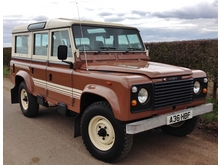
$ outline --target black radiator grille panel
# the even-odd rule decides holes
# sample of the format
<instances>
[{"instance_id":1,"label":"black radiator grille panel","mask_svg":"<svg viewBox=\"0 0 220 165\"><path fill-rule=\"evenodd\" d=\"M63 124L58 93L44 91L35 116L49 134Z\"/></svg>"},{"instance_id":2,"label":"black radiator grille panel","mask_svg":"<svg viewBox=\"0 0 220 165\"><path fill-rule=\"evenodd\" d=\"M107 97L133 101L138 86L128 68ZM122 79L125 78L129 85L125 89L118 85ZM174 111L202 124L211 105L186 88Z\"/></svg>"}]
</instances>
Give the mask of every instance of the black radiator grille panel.
<instances>
[{"instance_id":1,"label":"black radiator grille panel","mask_svg":"<svg viewBox=\"0 0 220 165\"><path fill-rule=\"evenodd\" d=\"M185 103L192 101L193 95L193 79L188 79L186 80L180 80L163 82L155 83L154 86L154 109L158 109L166 107L179 105Z\"/></svg>"}]
</instances>

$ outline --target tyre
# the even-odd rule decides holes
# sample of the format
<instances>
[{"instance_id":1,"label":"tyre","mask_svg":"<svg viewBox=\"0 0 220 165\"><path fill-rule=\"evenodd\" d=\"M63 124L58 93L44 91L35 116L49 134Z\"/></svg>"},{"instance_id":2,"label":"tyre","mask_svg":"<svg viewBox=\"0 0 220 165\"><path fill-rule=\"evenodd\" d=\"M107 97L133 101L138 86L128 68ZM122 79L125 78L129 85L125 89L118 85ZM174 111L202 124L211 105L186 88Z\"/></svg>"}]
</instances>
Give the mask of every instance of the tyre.
<instances>
[{"instance_id":1,"label":"tyre","mask_svg":"<svg viewBox=\"0 0 220 165\"><path fill-rule=\"evenodd\" d=\"M197 125L199 120L199 116L197 116L185 121L180 122L170 125L168 125L161 127L161 129L164 133L176 136L180 136L179 137L185 136L189 134L194 130Z\"/></svg>"},{"instance_id":2,"label":"tyre","mask_svg":"<svg viewBox=\"0 0 220 165\"><path fill-rule=\"evenodd\" d=\"M115 162L126 156L130 150L132 146L133 142L133 135L126 134L125 127L120 121L116 120L112 112L110 105L105 101L99 101L101 102L96 102L90 105L85 111L82 116L81 123L81 132L83 141L87 149L90 153L93 156L97 159L107 162Z\"/></svg>"},{"instance_id":3,"label":"tyre","mask_svg":"<svg viewBox=\"0 0 220 165\"><path fill-rule=\"evenodd\" d=\"M25 82L24 81L22 82L21 83L19 87L19 101L21 110L24 116L29 117L33 117L37 116L39 109L39 104L37 102L37 98L28 92Z\"/></svg>"}]
</instances>

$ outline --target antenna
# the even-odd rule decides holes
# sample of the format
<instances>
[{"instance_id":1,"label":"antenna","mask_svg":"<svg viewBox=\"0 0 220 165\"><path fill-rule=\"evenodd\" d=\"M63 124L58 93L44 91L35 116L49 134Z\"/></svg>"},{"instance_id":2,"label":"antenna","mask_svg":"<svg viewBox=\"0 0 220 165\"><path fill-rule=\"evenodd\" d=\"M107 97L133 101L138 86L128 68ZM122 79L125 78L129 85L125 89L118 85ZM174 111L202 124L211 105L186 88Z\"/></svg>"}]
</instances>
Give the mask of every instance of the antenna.
<instances>
[{"instance_id":1,"label":"antenna","mask_svg":"<svg viewBox=\"0 0 220 165\"><path fill-rule=\"evenodd\" d=\"M81 22L80 14L79 13L78 2L76 2L78 14L78 16L80 23L80 28L82 40L84 37L83 36L83 32ZM83 44L82 43L83 47L83 51L85 56L86 68L87 72L89 69L88 70L87 56L85 48L85 45ZM80 42L81 44L81 39Z\"/></svg>"}]
</instances>

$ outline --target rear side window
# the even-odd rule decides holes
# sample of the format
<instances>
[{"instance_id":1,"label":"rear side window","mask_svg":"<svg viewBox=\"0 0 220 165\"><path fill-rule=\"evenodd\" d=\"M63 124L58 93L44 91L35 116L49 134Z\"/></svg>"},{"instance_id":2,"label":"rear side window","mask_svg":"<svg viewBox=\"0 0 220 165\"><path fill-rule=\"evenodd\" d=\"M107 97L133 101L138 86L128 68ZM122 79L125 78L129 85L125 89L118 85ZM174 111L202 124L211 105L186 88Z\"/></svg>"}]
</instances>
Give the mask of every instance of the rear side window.
<instances>
[{"instance_id":1,"label":"rear side window","mask_svg":"<svg viewBox=\"0 0 220 165\"><path fill-rule=\"evenodd\" d=\"M40 55L47 56L48 44L48 33L37 33L35 34L34 35L34 53L32 54L36 55Z\"/></svg>"},{"instance_id":2,"label":"rear side window","mask_svg":"<svg viewBox=\"0 0 220 165\"><path fill-rule=\"evenodd\" d=\"M28 54L28 47L29 39L29 35L18 35L20 36L15 36L15 53Z\"/></svg>"}]
</instances>

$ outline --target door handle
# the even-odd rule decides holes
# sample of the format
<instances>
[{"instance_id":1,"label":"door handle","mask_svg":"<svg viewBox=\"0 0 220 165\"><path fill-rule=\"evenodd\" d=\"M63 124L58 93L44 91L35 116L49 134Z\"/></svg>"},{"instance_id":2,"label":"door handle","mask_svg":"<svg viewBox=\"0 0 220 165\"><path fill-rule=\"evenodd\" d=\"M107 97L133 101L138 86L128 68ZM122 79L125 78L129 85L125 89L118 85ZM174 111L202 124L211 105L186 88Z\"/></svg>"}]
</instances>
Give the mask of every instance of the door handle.
<instances>
[{"instance_id":1,"label":"door handle","mask_svg":"<svg viewBox=\"0 0 220 165\"><path fill-rule=\"evenodd\" d=\"M34 73L34 68L31 68L31 71L33 75Z\"/></svg>"},{"instance_id":2,"label":"door handle","mask_svg":"<svg viewBox=\"0 0 220 165\"><path fill-rule=\"evenodd\" d=\"M49 81L52 81L52 74L49 74Z\"/></svg>"}]
</instances>

